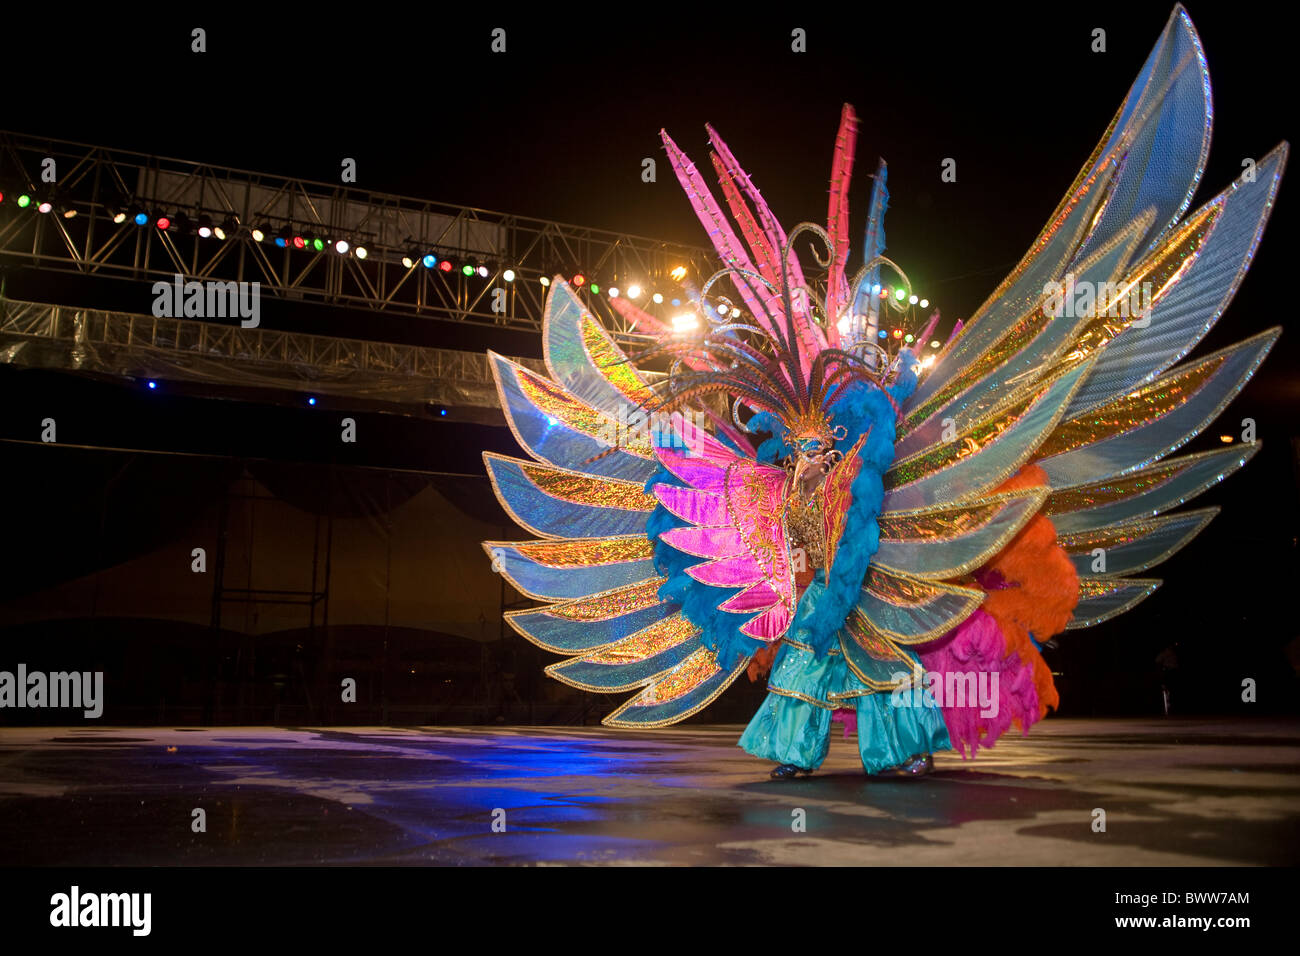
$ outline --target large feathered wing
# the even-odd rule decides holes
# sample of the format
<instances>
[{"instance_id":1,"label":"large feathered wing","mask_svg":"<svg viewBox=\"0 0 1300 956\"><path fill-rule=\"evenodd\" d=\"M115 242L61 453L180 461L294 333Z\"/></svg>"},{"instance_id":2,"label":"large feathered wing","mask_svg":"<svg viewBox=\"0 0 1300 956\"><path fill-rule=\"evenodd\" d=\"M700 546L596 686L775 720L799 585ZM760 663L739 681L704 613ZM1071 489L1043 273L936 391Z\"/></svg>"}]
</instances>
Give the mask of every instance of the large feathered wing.
<instances>
[{"instance_id":1,"label":"large feathered wing","mask_svg":"<svg viewBox=\"0 0 1300 956\"><path fill-rule=\"evenodd\" d=\"M1187 543L1215 515L1213 509L1159 517L1242 466L1257 450L1253 444L1168 459L1216 418L1255 372L1281 332L1275 328L1190 363L1179 364L1222 314L1248 268L1276 195L1289 147L1283 142L1225 191L1182 219L1204 167L1212 112L1203 52L1186 12L1178 6L1110 127L1030 252L952 341L902 409L896 460L887 477L882 522L917 535L905 554L893 541L883 541L878 560L911 573L954 562L959 535L920 535L916 515L943 514L945 502L977 500L1023 463L1036 463L1048 477L1042 505L1079 574L1080 596L1070 628L1092 625L1129 609L1155 590L1160 581L1127 577L1147 570ZM1095 294L1086 309L1062 308L1060 299L1081 288Z\"/></svg>"},{"instance_id":2,"label":"large feathered wing","mask_svg":"<svg viewBox=\"0 0 1300 956\"><path fill-rule=\"evenodd\" d=\"M543 332L547 377L493 354L492 364L507 422L532 462L488 454L484 458L498 499L519 525L539 537L535 541L484 543L494 565L522 594L547 604L506 614L511 626L530 641L568 658L547 668L547 674L574 687L597 692L638 692L603 721L613 727L660 727L685 719L716 699L748 664L748 658L722 668L678 604L658 596L664 580L655 570L653 542L646 533L646 521L662 499L644 488L659 466L649 429L634 426L653 398L646 383L597 320L584 309L568 284L557 276L548 297ZM703 483L697 504L708 497L711 479L693 466L710 460L667 450L665 463ZM767 490L781 472L753 462L746 477ZM732 454L704 433L689 432L690 440L709 455ZM691 508L682 489L656 488L685 512ZM751 534L781 535L780 521L766 528L751 520ZM712 528L699 534L721 548L726 529ZM781 608L790 609L790 594L773 592ZM703 587L711 572L706 563L698 572ZM784 554L784 540L774 540L772 554ZM776 627L780 611L759 618ZM730 568L742 577L751 570Z\"/></svg>"}]
</instances>

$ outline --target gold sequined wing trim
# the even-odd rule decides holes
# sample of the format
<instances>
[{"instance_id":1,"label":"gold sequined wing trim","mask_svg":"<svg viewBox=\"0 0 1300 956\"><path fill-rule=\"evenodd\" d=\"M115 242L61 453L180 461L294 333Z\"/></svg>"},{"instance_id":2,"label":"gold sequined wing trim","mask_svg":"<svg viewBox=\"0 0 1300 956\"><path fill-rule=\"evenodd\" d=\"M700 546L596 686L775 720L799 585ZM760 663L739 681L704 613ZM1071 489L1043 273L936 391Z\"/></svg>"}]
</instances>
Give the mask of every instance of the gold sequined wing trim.
<instances>
[{"instance_id":1,"label":"gold sequined wing trim","mask_svg":"<svg viewBox=\"0 0 1300 956\"><path fill-rule=\"evenodd\" d=\"M1199 534L1219 512L1218 506L1165 516L1141 519L1084 531L1059 535L1058 543L1074 561L1080 574L1092 577L1115 577L1144 571L1165 561ZM1159 551L1148 550L1146 556L1136 560L1125 560L1124 553L1153 541L1158 542ZM1094 570L1100 559L1102 570Z\"/></svg>"},{"instance_id":2,"label":"gold sequined wing trim","mask_svg":"<svg viewBox=\"0 0 1300 956\"><path fill-rule=\"evenodd\" d=\"M713 652L701 647L675 668L615 710L601 722L606 726L631 729L654 729L673 725L701 711L720 696L748 666L752 657L743 657L731 670L725 670L718 665Z\"/></svg>"},{"instance_id":3,"label":"gold sequined wing trim","mask_svg":"<svg viewBox=\"0 0 1300 956\"><path fill-rule=\"evenodd\" d=\"M631 691L664 679L674 670L684 657L695 652L700 631L682 613L677 612L622 639L565 661L550 665L544 669L547 675L570 686L590 692L611 693Z\"/></svg>"},{"instance_id":4,"label":"gold sequined wing trim","mask_svg":"<svg viewBox=\"0 0 1300 956\"><path fill-rule=\"evenodd\" d=\"M878 518L880 543L871 563L895 573L905 574L925 580L941 580L959 577L983 565L1001 550L1040 509L1051 490L1044 486L997 493L953 504L882 513Z\"/></svg>"},{"instance_id":5,"label":"gold sequined wing trim","mask_svg":"<svg viewBox=\"0 0 1300 956\"><path fill-rule=\"evenodd\" d=\"M1162 582L1156 579L1093 578L1080 578L1079 600L1067 630L1080 629L1096 625L1117 616L1134 607L1157 589Z\"/></svg>"},{"instance_id":6,"label":"gold sequined wing trim","mask_svg":"<svg viewBox=\"0 0 1300 956\"><path fill-rule=\"evenodd\" d=\"M657 505L657 500L644 492L641 483L591 475L484 451L483 456L494 492L502 507L520 527L542 538L597 537L639 533L645 518L630 519L620 524L611 516L610 527L602 527L596 535L576 530L572 535L541 527L529 518L547 518L551 527L564 527L563 515L575 509L564 509L566 505L598 509L612 514L621 512L627 515L648 516ZM553 515L544 515L528 495L529 489L537 493L540 500L555 510Z\"/></svg>"},{"instance_id":7,"label":"gold sequined wing trim","mask_svg":"<svg viewBox=\"0 0 1300 956\"><path fill-rule=\"evenodd\" d=\"M630 455L653 462L653 446L645 430L628 427L628 421L621 422L574 397L559 384L498 354L489 352L499 398L508 426L519 445L538 461L549 460L539 452L524 434L517 417L518 413L505 388L506 376L511 379L531 408L578 434L609 447L616 447Z\"/></svg>"},{"instance_id":8,"label":"gold sequined wing trim","mask_svg":"<svg viewBox=\"0 0 1300 956\"><path fill-rule=\"evenodd\" d=\"M870 569L857 607L874 631L901 645L919 644L935 639L958 625L977 609L985 598L984 590L943 582L923 580L873 565Z\"/></svg>"},{"instance_id":9,"label":"gold sequined wing trim","mask_svg":"<svg viewBox=\"0 0 1300 956\"><path fill-rule=\"evenodd\" d=\"M584 314L581 327L582 341L589 360L594 368L636 408L654 407L655 395L621 349L617 346L604 329L590 314Z\"/></svg>"}]
</instances>

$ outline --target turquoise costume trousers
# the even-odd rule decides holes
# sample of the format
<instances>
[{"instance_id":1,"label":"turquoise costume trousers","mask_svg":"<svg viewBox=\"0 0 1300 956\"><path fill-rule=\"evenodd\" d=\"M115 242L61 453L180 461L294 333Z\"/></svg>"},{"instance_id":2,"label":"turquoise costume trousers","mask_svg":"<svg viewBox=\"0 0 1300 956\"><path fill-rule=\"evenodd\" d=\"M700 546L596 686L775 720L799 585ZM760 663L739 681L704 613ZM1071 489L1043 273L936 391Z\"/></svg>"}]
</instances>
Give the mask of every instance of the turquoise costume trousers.
<instances>
[{"instance_id":1,"label":"turquoise costume trousers","mask_svg":"<svg viewBox=\"0 0 1300 956\"><path fill-rule=\"evenodd\" d=\"M858 724L857 733L860 757L864 768L870 774L902 763L914 755L952 748L941 713L937 706L894 706L890 692L870 692L847 665L837 647L818 659L811 649L787 641L776 656L769 681L769 693L743 733L738 745L753 756L806 769L818 768L829 753L832 713L837 708L856 708Z\"/></svg>"}]
</instances>

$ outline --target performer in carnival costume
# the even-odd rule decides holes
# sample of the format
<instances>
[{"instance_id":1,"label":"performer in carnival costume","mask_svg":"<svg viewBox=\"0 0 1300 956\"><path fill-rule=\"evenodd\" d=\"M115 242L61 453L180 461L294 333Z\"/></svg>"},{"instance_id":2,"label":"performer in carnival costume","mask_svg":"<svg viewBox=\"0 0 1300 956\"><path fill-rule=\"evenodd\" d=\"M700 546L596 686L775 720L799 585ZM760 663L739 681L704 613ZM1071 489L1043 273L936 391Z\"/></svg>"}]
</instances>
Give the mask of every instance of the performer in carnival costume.
<instances>
[{"instance_id":1,"label":"performer in carnival costume","mask_svg":"<svg viewBox=\"0 0 1300 956\"><path fill-rule=\"evenodd\" d=\"M938 749L972 755L1013 726L1024 732L1059 702L1040 649L1054 634L1113 618L1149 595L1160 582L1137 576L1188 542L1217 512L1212 508L1163 515L1231 473L1257 452L1254 442L1168 458L1212 421L1252 375L1280 333L1276 328L1199 359L1180 363L1222 314L1249 264L1274 201L1288 149L1281 143L1227 190L1184 217L1207 157L1212 110L1203 51L1186 13L1177 7L1120 110L1028 254L932 360L920 361L892 331L912 290L902 269L883 256L886 165L875 174L862 268L849 280L848 193L858 120L845 105L834 151L827 227L802 223L787 234L715 131L711 158L733 226L695 167L665 132L662 137L674 169L725 267L698 288L686 287L692 310L668 325L621 296L610 302L648 343L630 359L562 279L554 279L546 307L544 350L549 378L494 354L491 360L510 427L533 461L484 455L498 498L534 541L485 543L497 569L540 607L508 613L509 624L534 643L567 657L546 673L586 691L637 691L603 721L614 728L660 728L701 711L742 673L769 674L767 697L740 739L745 751L777 763L774 778L812 772L827 756L833 718L855 717L861 762L868 773L924 774ZM794 248L801 236L823 243L824 294L808 282ZM923 352L938 316L907 332ZM734 298L714 293L725 277Z\"/></svg>"}]
</instances>

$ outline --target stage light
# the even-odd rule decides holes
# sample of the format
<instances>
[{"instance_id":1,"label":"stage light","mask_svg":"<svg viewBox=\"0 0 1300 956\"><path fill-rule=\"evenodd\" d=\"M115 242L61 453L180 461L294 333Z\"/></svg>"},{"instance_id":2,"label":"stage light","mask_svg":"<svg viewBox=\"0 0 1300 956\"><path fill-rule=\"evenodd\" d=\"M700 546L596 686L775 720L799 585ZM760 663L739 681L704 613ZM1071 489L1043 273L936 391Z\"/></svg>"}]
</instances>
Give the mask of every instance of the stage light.
<instances>
[{"instance_id":1,"label":"stage light","mask_svg":"<svg viewBox=\"0 0 1300 956\"><path fill-rule=\"evenodd\" d=\"M52 211L53 207L51 203L47 200L40 203L37 208L39 213L46 214Z\"/></svg>"},{"instance_id":2,"label":"stage light","mask_svg":"<svg viewBox=\"0 0 1300 956\"><path fill-rule=\"evenodd\" d=\"M658 293L654 293L652 296L652 301L656 304L662 304L663 300L662 294Z\"/></svg>"},{"instance_id":3,"label":"stage light","mask_svg":"<svg viewBox=\"0 0 1300 956\"><path fill-rule=\"evenodd\" d=\"M356 258L363 260L367 259L368 253L367 247L362 246L356 246L353 251Z\"/></svg>"},{"instance_id":4,"label":"stage light","mask_svg":"<svg viewBox=\"0 0 1300 956\"><path fill-rule=\"evenodd\" d=\"M1233 442L1233 437L1230 435L1224 434L1219 436L1221 443L1229 444Z\"/></svg>"},{"instance_id":5,"label":"stage light","mask_svg":"<svg viewBox=\"0 0 1300 956\"><path fill-rule=\"evenodd\" d=\"M304 237L300 235L295 235L292 240L292 243L295 249L302 250L306 248L306 241Z\"/></svg>"},{"instance_id":6,"label":"stage light","mask_svg":"<svg viewBox=\"0 0 1300 956\"><path fill-rule=\"evenodd\" d=\"M161 231L165 231L169 229L171 225L171 219L164 215L157 215L155 219L155 226Z\"/></svg>"},{"instance_id":7,"label":"stage light","mask_svg":"<svg viewBox=\"0 0 1300 956\"><path fill-rule=\"evenodd\" d=\"M642 291L640 285L632 284L627 291L627 297L630 299L635 299L640 296Z\"/></svg>"},{"instance_id":8,"label":"stage light","mask_svg":"<svg viewBox=\"0 0 1300 956\"><path fill-rule=\"evenodd\" d=\"M616 287L610 287L609 294L610 298L617 298L619 295L619 289Z\"/></svg>"},{"instance_id":9,"label":"stage light","mask_svg":"<svg viewBox=\"0 0 1300 956\"><path fill-rule=\"evenodd\" d=\"M914 294L908 298L909 304L915 305L918 304L919 298Z\"/></svg>"},{"instance_id":10,"label":"stage light","mask_svg":"<svg viewBox=\"0 0 1300 956\"><path fill-rule=\"evenodd\" d=\"M440 417L444 417L448 414L448 410L445 408L440 408L439 413Z\"/></svg>"},{"instance_id":11,"label":"stage light","mask_svg":"<svg viewBox=\"0 0 1300 956\"><path fill-rule=\"evenodd\" d=\"M340 239L335 244L335 249L338 254L342 255L346 255L350 248L349 244L344 240Z\"/></svg>"},{"instance_id":12,"label":"stage light","mask_svg":"<svg viewBox=\"0 0 1300 956\"><path fill-rule=\"evenodd\" d=\"M894 295L897 300L901 302L907 295L906 290L901 287L895 290Z\"/></svg>"},{"instance_id":13,"label":"stage light","mask_svg":"<svg viewBox=\"0 0 1300 956\"><path fill-rule=\"evenodd\" d=\"M909 333L904 336L904 341L910 345L914 340L914 336L910 333Z\"/></svg>"},{"instance_id":14,"label":"stage light","mask_svg":"<svg viewBox=\"0 0 1300 956\"><path fill-rule=\"evenodd\" d=\"M311 406L315 406L317 403L317 398L313 396L308 398L307 403Z\"/></svg>"},{"instance_id":15,"label":"stage light","mask_svg":"<svg viewBox=\"0 0 1300 956\"><path fill-rule=\"evenodd\" d=\"M112 220L114 224L121 224L126 220L127 216L124 211L118 210L113 214Z\"/></svg>"},{"instance_id":16,"label":"stage light","mask_svg":"<svg viewBox=\"0 0 1300 956\"><path fill-rule=\"evenodd\" d=\"M901 339L903 333L901 329L894 329L892 334L895 339Z\"/></svg>"},{"instance_id":17,"label":"stage light","mask_svg":"<svg viewBox=\"0 0 1300 956\"><path fill-rule=\"evenodd\" d=\"M290 229L286 226L281 229L277 234L275 238L275 243L277 247L284 248L288 247L290 238L292 234Z\"/></svg>"},{"instance_id":18,"label":"stage light","mask_svg":"<svg viewBox=\"0 0 1300 956\"><path fill-rule=\"evenodd\" d=\"M17 200L17 205L21 208L27 208L31 202L31 198L25 194L21 194Z\"/></svg>"},{"instance_id":19,"label":"stage light","mask_svg":"<svg viewBox=\"0 0 1300 956\"><path fill-rule=\"evenodd\" d=\"M489 274L489 270L486 266L480 265L477 270L478 275L482 278L486 278Z\"/></svg>"},{"instance_id":20,"label":"stage light","mask_svg":"<svg viewBox=\"0 0 1300 956\"><path fill-rule=\"evenodd\" d=\"M941 347L941 342L938 340L932 340L930 343L930 347L933 349L937 349Z\"/></svg>"},{"instance_id":21,"label":"stage light","mask_svg":"<svg viewBox=\"0 0 1300 956\"><path fill-rule=\"evenodd\" d=\"M685 313L674 317L672 323L674 332L683 333L693 331L698 328L698 319L693 313Z\"/></svg>"},{"instance_id":22,"label":"stage light","mask_svg":"<svg viewBox=\"0 0 1300 956\"><path fill-rule=\"evenodd\" d=\"M265 234L262 229L255 227L251 232L251 236L255 242L261 243L265 239Z\"/></svg>"},{"instance_id":23,"label":"stage light","mask_svg":"<svg viewBox=\"0 0 1300 956\"><path fill-rule=\"evenodd\" d=\"M233 215L227 215L223 220L221 224L213 227L213 233L216 238L223 241L227 239L228 235L235 233L238 227L238 219Z\"/></svg>"},{"instance_id":24,"label":"stage light","mask_svg":"<svg viewBox=\"0 0 1300 956\"><path fill-rule=\"evenodd\" d=\"M727 305L719 305L716 310L718 314L725 317L729 311Z\"/></svg>"},{"instance_id":25,"label":"stage light","mask_svg":"<svg viewBox=\"0 0 1300 956\"><path fill-rule=\"evenodd\" d=\"M928 299L921 299L919 304L922 308L926 308L930 305Z\"/></svg>"},{"instance_id":26,"label":"stage light","mask_svg":"<svg viewBox=\"0 0 1300 956\"><path fill-rule=\"evenodd\" d=\"M512 269L506 269L503 273L502 278L507 282L513 282L516 277L516 272Z\"/></svg>"},{"instance_id":27,"label":"stage light","mask_svg":"<svg viewBox=\"0 0 1300 956\"><path fill-rule=\"evenodd\" d=\"M681 300L678 298L674 298L670 301L672 306L677 307L681 305Z\"/></svg>"},{"instance_id":28,"label":"stage light","mask_svg":"<svg viewBox=\"0 0 1300 956\"><path fill-rule=\"evenodd\" d=\"M63 211L63 217L65 220L69 220L77 216L77 210L73 208L68 208Z\"/></svg>"},{"instance_id":29,"label":"stage light","mask_svg":"<svg viewBox=\"0 0 1300 956\"><path fill-rule=\"evenodd\" d=\"M462 267L462 273L466 276L472 276L474 271L473 266L467 264Z\"/></svg>"},{"instance_id":30,"label":"stage light","mask_svg":"<svg viewBox=\"0 0 1300 956\"><path fill-rule=\"evenodd\" d=\"M687 271L684 266L677 266L670 271L670 277L676 281L681 281L686 275Z\"/></svg>"},{"instance_id":31,"label":"stage light","mask_svg":"<svg viewBox=\"0 0 1300 956\"><path fill-rule=\"evenodd\" d=\"M878 332L878 337L881 339L886 339L888 335L887 330L881 328Z\"/></svg>"},{"instance_id":32,"label":"stage light","mask_svg":"<svg viewBox=\"0 0 1300 956\"><path fill-rule=\"evenodd\" d=\"M593 294L600 294L600 286L594 283L590 284L590 289Z\"/></svg>"},{"instance_id":33,"label":"stage light","mask_svg":"<svg viewBox=\"0 0 1300 956\"><path fill-rule=\"evenodd\" d=\"M152 390L157 389L157 382L153 380L147 381L147 387Z\"/></svg>"},{"instance_id":34,"label":"stage light","mask_svg":"<svg viewBox=\"0 0 1300 956\"><path fill-rule=\"evenodd\" d=\"M323 251L325 244L321 238L317 237L312 240L312 245L315 251Z\"/></svg>"},{"instance_id":35,"label":"stage light","mask_svg":"<svg viewBox=\"0 0 1300 956\"><path fill-rule=\"evenodd\" d=\"M206 216L201 216L198 221L198 235L202 238L210 238L213 232L210 218Z\"/></svg>"},{"instance_id":36,"label":"stage light","mask_svg":"<svg viewBox=\"0 0 1300 956\"><path fill-rule=\"evenodd\" d=\"M548 276L542 275L539 280L540 284L544 287L549 287L551 281Z\"/></svg>"},{"instance_id":37,"label":"stage light","mask_svg":"<svg viewBox=\"0 0 1300 956\"><path fill-rule=\"evenodd\" d=\"M442 272L451 272L453 267L452 263L448 260L445 259L439 262L438 267Z\"/></svg>"},{"instance_id":38,"label":"stage light","mask_svg":"<svg viewBox=\"0 0 1300 956\"><path fill-rule=\"evenodd\" d=\"M572 282L575 286L581 286L586 282L585 276L580 273L574 275Z\"/></svg>"},{"instance_id":39,"label":"stage light","mask_svg":"<svg viewBox=\"0 0 1300 956\"><path fill-rule=\"evenodd\" d=\"M878 282L872 286L871 291L873 295L879 295L881 291L881 286Z\"/></svg>"}]
</instances>

